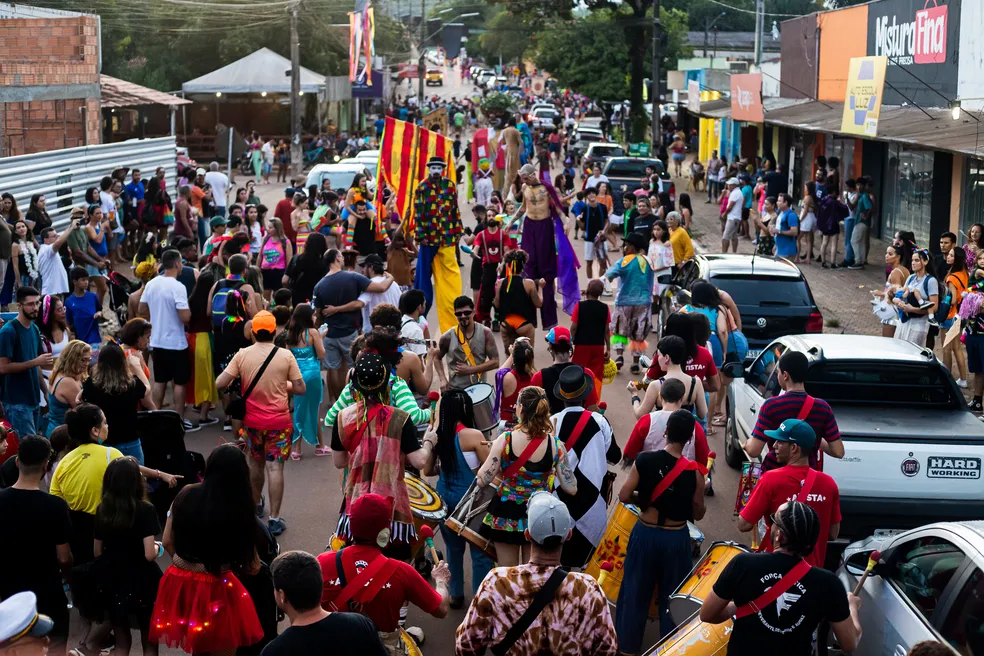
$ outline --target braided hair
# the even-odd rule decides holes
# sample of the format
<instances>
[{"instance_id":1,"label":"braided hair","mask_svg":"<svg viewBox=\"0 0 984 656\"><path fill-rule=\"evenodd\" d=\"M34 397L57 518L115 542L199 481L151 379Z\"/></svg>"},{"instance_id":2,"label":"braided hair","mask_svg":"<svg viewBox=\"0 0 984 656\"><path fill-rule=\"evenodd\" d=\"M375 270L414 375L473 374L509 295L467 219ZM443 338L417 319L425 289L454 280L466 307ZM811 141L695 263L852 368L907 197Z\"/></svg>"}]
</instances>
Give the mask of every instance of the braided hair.
<instances>
[{"instance_id":1,"label":"braided hair","mask_svg":"<svg viewBox=\"0 0 984 656\"><path fill-rule=\"evenodd\" d=\"M796 556L805 557L812 553L820 534L820 527L819 518L815 510L805 503L798 501L790 501L776 513L776 525L779 530L779 545L786 551Z\"/></svg>"},{"instance_id":2,"label":"braided hair","mask_svg":"<svg viewBox=\"0 0 984 656\"><path fill-rule=\"evenodd\" d=\"M439 408L439 417L437 429L437 437L436 454L443 471L453 478L457 470L457 458L455 442L459 423L468 428L474 428L473 409L472 399L464 390L450 389L442 395Z\"/></svg>"}]
</instances>

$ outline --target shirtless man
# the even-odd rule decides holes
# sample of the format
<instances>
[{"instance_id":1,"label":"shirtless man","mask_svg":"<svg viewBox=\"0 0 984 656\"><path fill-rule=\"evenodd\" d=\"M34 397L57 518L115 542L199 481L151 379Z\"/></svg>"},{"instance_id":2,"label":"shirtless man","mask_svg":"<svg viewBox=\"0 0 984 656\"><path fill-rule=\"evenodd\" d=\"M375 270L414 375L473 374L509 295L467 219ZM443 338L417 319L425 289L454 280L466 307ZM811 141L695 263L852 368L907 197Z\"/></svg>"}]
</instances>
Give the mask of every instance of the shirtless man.
<instances>
[{"instance_id":1,"label":"shirtless man","mask_svg":"<svg viewBox=\"0 0 984 656\"><path fill-rule=\"evenodd\" d=\"M538 180L536 168L531 163L520 168L520 175L523 182L522 193L522 204L518 212L520 216L524 215L522 239L522 248L529 254L529 260L525 267L525 276L534 279L543 279L546 283L542 289L542 303L540 314L544 330L548 330L557 324L557 306L555 294L555 280L557 276L557 254L549 193L545 185Z\"/></svg>"}]
</instances>

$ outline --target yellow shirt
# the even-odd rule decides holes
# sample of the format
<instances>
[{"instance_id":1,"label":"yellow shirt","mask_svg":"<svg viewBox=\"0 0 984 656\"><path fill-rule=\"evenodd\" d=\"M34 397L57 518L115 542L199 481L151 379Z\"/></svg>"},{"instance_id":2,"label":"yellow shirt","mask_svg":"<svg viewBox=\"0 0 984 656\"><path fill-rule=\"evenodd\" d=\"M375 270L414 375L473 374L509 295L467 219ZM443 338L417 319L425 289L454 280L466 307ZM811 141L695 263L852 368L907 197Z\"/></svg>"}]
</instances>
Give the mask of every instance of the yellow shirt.
<instances>
[{"instance_id":1,"label":"yellow shirt","mask_svg":"<svg viewBox=\"0 0 984 656\"><path fill-rule=\"evenodd\" d=\"M94 515L101 501L102 486L104 474L110 462L124 456L121 452L114 448L91 443L79 446L68 453L59 463L54 473L50 488L50 493L65 500L71 510L84 512Z\"/></svg>"},{"instance_id":2,"label":"yellow shirt","mask_svg":"<svg viewBox=\"0 0 984 656\"><path fill-rule=\"evenodd\" d=\"M682 226L671 232L669 240L673 251L674 259L674 264L678 265L694 257L694 248L690 236Z\"/></svg>"}]
</instances>

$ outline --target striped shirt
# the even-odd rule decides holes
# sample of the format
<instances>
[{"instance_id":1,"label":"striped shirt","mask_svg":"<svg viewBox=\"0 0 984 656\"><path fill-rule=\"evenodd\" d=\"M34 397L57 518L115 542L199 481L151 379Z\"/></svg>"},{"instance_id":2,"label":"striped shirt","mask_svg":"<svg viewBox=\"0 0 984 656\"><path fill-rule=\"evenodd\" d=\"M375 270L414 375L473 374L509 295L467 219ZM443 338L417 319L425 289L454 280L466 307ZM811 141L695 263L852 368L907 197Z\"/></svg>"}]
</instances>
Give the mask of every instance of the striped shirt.
<instances>
[{"instance_id":1,"label":"striped shirt","mask_svg":"<svg viewBox=\"0 0 984 656\"><path fill-rule=\"evenodd\" d=\"M414 425L421 425L429 422L431 417L431 409L420 409L413 394L403 379L391 374L390 405L398 408L408 413ZM339 413L342 409L356 403L351 390L351 383L347 383L339 397L326 414L324 425L330 429L334 424Z\"/></svg>"},{"instance_id":2,"label":"striped shirt","mask_svg":"<svg viewBox=\"0 0 984 656\"><path fill-rule=\"evenodd\" d=\"M766 400L760 408L752 434L752 438L767 442L771 450L763 459L762 472L768 471L782 466L776 458L772 446L774 441L765 435L765 430L776 430L784 420L797 417L806 399L806 393L801 391L793 391ZM828 403L818 398L814 398L814 404L806 420L816 433L816 443L814 449L809 455L810 467L817 468L819 450L821 439L826 439L828 443L839 440L841 436L832 410Z\"/></svg>"}]
</instances>

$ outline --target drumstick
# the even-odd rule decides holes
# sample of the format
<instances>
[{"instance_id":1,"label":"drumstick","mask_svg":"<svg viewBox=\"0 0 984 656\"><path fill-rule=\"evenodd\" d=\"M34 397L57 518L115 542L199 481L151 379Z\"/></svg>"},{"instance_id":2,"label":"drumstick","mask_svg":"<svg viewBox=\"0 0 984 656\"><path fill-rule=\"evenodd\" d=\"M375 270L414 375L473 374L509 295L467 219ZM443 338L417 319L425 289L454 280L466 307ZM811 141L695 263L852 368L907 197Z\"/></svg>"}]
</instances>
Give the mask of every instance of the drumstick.
<instances>
[{"instance_id":1,"label":"drumstick","mask_svg":"<svg viewBox=\"0 0 984 656\"><path fill-rule=\"evenodd\" d=\"M430 404L430 409L431 415L429 424L432 429L435 426L437 421L436 410L437 403L440 398L440 394L436 391L432 391L428 393L428 397Z\"/></svg>"},{"instance_id":2,"label":"drumstick","mask_svg":"<svg viewBox=\"0 0 984 656\"><path fill-rule=\"evenodd\" d=\"M716 457L716 452L710 450L708 457L706 467L707 471L708 469L708 474L705 478L705 484L707 484L708 479L709 481L710 472L714 464Z\"/></svg>"},{"instance_id":3,"label":"drumstick","mask_svg":"<svg viewBox=\"0 0 984 656\"><path fill-rule=\"evenodd\" d=\"M881 554L879 550L875 550L870 554L865 571L855 588L853 592L855 596L859 595L866 580L875 566L881 560Z\"/></svg>"},{"instance_id":4,"label":"drumstick","mask_svg":"<svg viewBox=\"0 0 984 656\"><path fill-rule=\"evenodd\" d=\"M431 555L433 561L435 565L440 562L434 543L434 533L430 526L425 525L420 528L420 536L424 539L425 544Z\"/></svg>"},{"instance_id":5,"label":"drumstick","mask_svg":"<svg viewBox=\"0 0 984 656\"><path fill-rule=\"evenodd\" d=\"M604 586L609 573L613 571L613 565L611 561L607 560L601 562L600 567L600 572L598 582L600 586Z\"/></svg>"}]
</instances>

